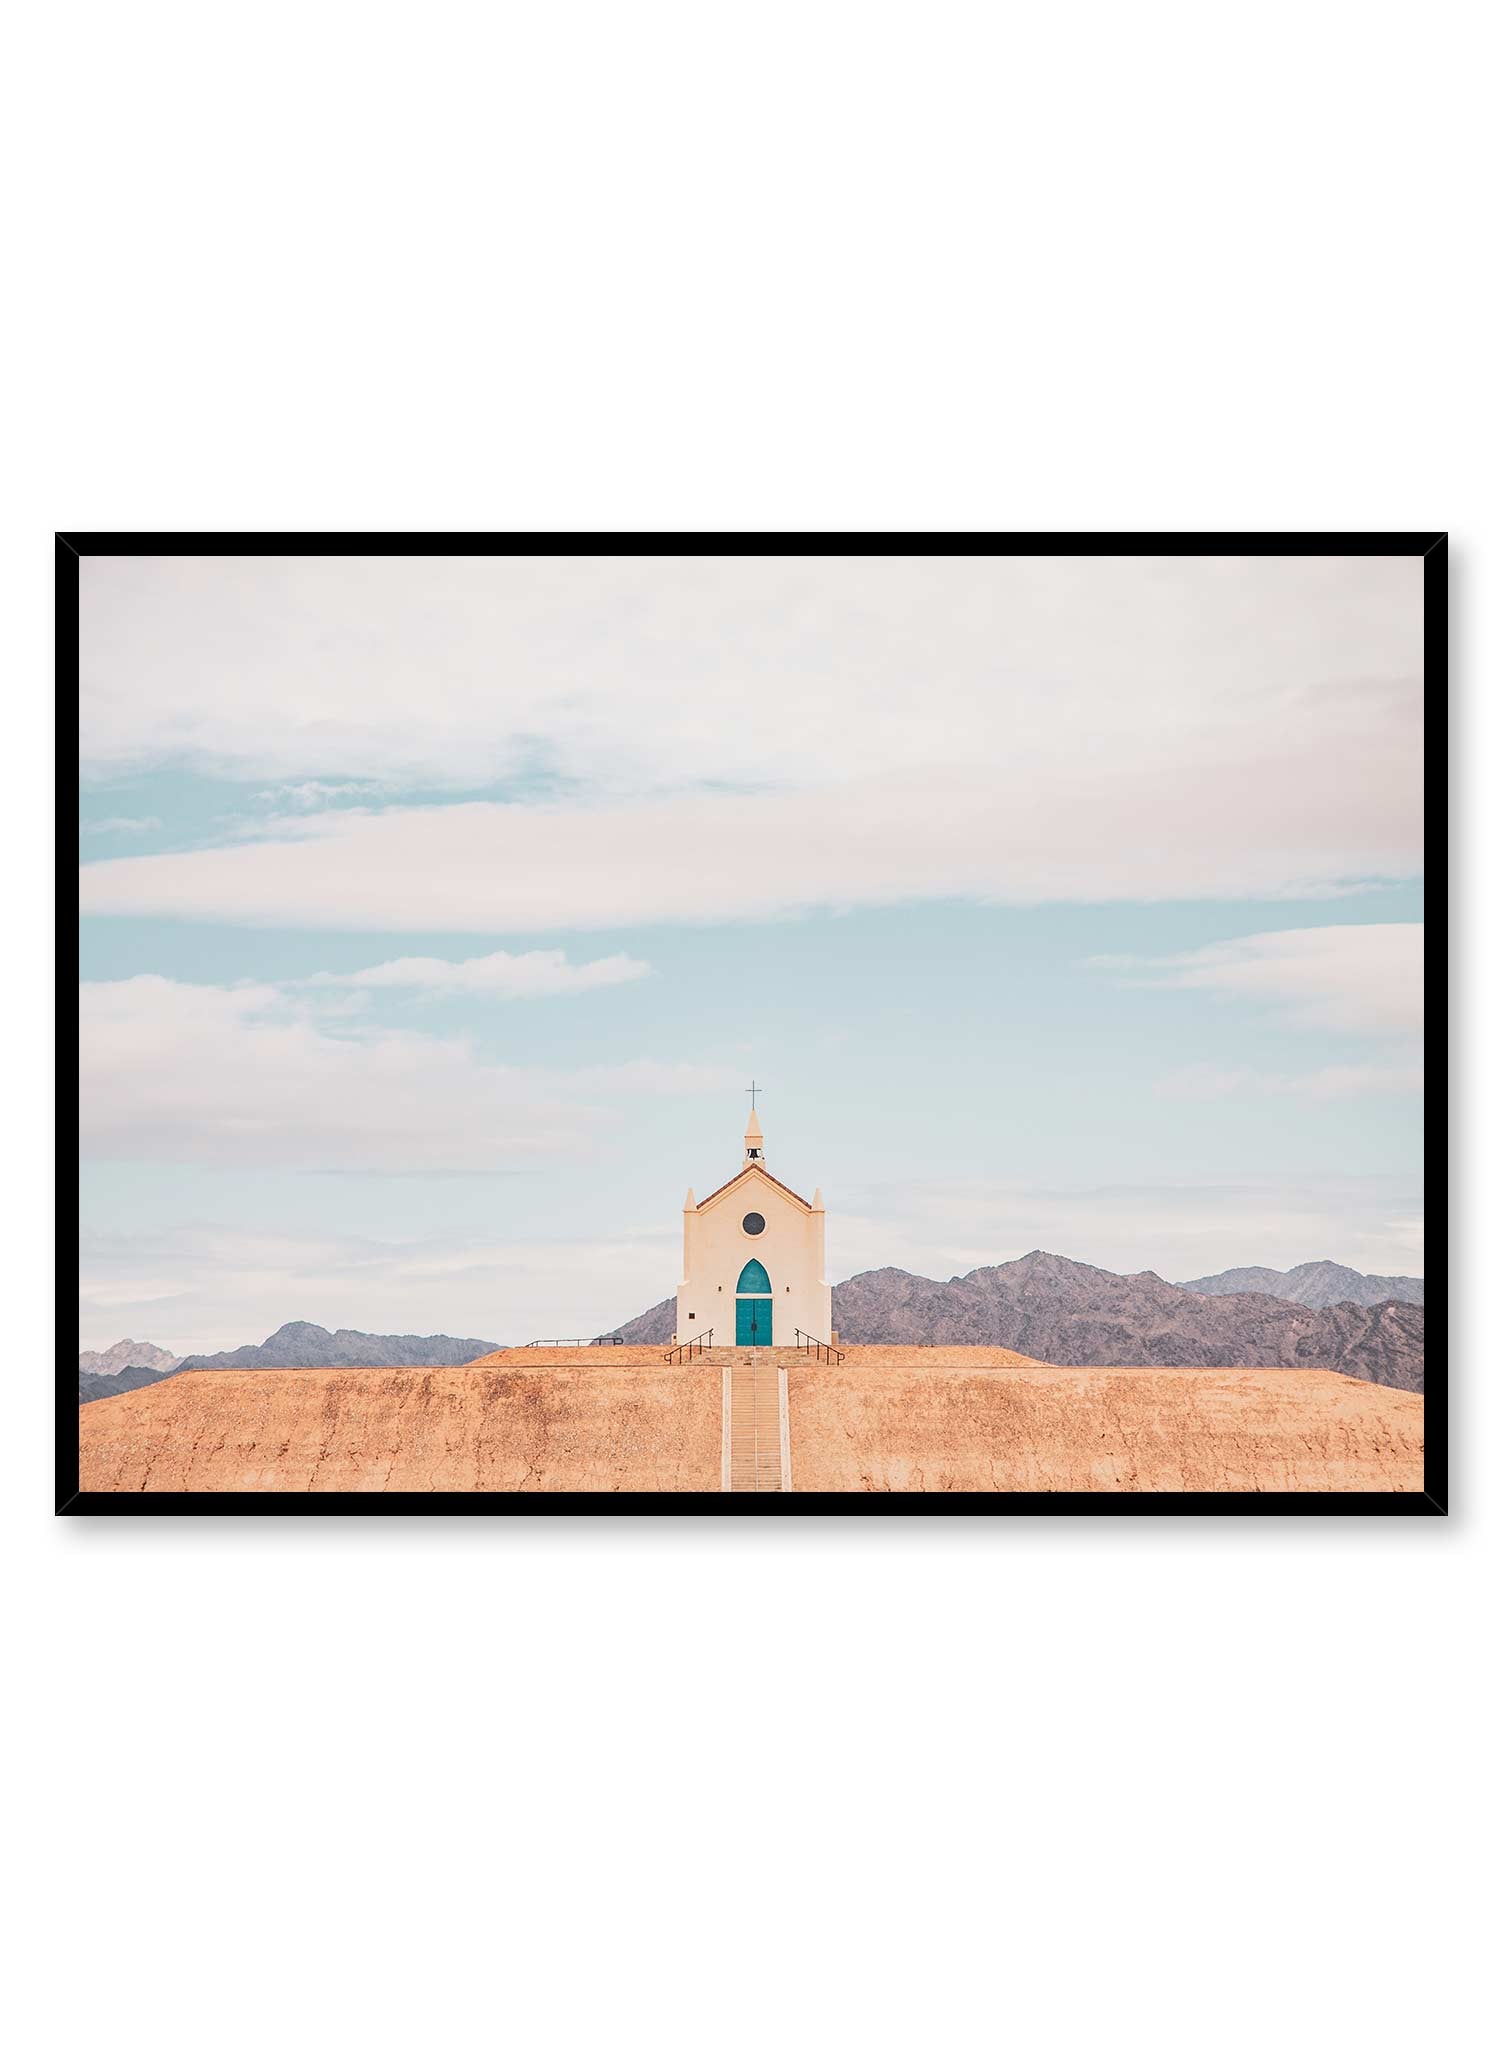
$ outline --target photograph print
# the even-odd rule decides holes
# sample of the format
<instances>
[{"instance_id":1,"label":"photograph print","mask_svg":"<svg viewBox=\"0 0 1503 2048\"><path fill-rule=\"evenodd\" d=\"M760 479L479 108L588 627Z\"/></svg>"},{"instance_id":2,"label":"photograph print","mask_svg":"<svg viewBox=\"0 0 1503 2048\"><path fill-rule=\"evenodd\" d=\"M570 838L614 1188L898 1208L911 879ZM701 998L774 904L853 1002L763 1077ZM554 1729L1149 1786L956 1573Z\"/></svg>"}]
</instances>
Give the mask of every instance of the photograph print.
<instances>
[{"instance_id":1,"label":"photograph print","mask_svg":"<svg viewBox=\"0 0 1503 2048\"><path fill-rule=\"evenodd\" d=\"M78 917L67 911L59 958L78 974L78 1181L62 1175L64 1223L79 1232L79 1367L59 1360L57 1506L63 1513L1444 1513L1444 1346L1426 1383L1424 1250L1424 754L1427 701L1443 705L1446 550L1443 535L486 537L75 534L57 540L60 760L78 825Z\"/></svg>"}]
</instances>

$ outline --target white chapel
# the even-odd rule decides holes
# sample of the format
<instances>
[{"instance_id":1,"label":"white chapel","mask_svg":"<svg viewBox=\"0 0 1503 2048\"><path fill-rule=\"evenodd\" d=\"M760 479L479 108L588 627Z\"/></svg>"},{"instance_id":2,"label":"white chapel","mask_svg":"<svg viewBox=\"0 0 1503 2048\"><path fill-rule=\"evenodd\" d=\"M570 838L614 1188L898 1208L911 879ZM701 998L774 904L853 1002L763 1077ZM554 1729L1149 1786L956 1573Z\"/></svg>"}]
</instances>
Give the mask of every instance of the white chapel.
<instances>
[{"instance_id":1,"label":"white chapel","mask_svg":"<svg viewBox=\"0 0 1503 2048\"><path fill-rule=\"evenodd\" d=\"M683 1343L712 1334L713 1346L795 1346L800 1336L831 1342L831 1290L825 1279L825 1209L819 1188L810 1202L772 1176L767 1168L754 1096L740 1171L700 1202L689 1189L683 1208L683 1281L677 1290L676 1342Z\"/></svg>"}]
</instances>

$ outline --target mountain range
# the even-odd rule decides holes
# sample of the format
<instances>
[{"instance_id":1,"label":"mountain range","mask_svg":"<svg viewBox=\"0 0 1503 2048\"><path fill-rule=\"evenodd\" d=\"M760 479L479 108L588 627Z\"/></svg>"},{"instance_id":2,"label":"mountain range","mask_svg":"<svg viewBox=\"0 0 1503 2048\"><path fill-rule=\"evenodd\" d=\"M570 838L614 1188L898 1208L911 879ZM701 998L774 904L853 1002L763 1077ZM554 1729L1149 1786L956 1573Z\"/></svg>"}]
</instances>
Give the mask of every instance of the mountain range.
<instances>
[{"instance_id":1,"label":"mountain range","mask_svg":"<svg viewBox=\"0 0 1503 2048\"><path fill-rule=\"evenodd\" d=\"M1363 1274L1324 1260L1280 1272L1264 1267L1239 1268L1188 1283L1168 1283L1151 1271L1124 1276L1038 1250L1022 1258L940 1282L889 1267L858 1274L832 1288L832 1320L842 1342L854 1344L987 1344L1065 1365L1282 1367L1322 1366L1380 1384L1422 1392L1424 1381L1423 1281ZM178 1371L323 1366L459 1366L502 1347L490 1339L378 1335L298 1321L286 1323L261 1344L178 1360L161 1348L124 1339L105 1352L79 1353L80 1403L135 1389ZM676 1304L668 1298L609 1334L627 1344L672 1343Z\"/></svg>"},{"instance_id":2,"label":"mountain range","mask_svg":"<svg viewBox=\"0 0 1503 2048\"><path fill-rule=\"evenodd\" d=\"M124 1339L114 1344L106 1352L80 1351L78 1358L79 1371L92 1376L112 1376L130 1368L148 1368L160 1373L177 1364L173 1353L155 1345Z\"/></svg>"},{"instance_id":3,"label":"mountain range","mask_svg":"<svg viewBox=\"0 0 1503 2048\"><path fill-rule=\"evenodd\" d=\"M105 1353L80 1352L79 1395L80 1403L131 1390L184 1370L310 1367L314 1366L457 1366L501 1348L491 1340L453 1338L445 1336L383 1336L343 1329L332 1332L306 1321L285 1323L264 1342L214 1354L189 1356L180 1360L156 1347L124 1340ZM148 1359L109 1365L103 1373L89 1361L114 1360L122 1353L145 1354L166 1364L153 1365Z\"/></svg>"},{"instance_id":4,"label":"mountain range","mask_svg":"<svg viewBox=\"0 0 1503 2048\"><path fill-rule=\"evenodd\" d=\"M1265 1267L1236 1268L1197 1280L1179 1283L1188 1291L1210 1296L1249 1293L1267 1294L1312 1307L1328 1307L1344 1301L1367 1307L1394 1300L1423 1306L1424 1280L1401 1276L1364 1275L1347 1266L1324 1260L1306 1263L1283 1272Z\"/></svg>"},{"instance_id":5,"label":"mountain range","mask_svg":"<svg viewBox=\"0 0 1503 2048\"><path fill-rule=\"evenodd\" d=\"M841 1344L996 1345L1056 1364L1129 1366L1326 1367L1378 1384L1423 1391L1424 1311L1421 1305L1388 1299L1366 1306L1345 1299L1319 1308L1264 1292L1210 1293L1169 1283L1151 1272L1123 1276L1038 1250L1017 1260L939 1282L889 1267L858 1274L832 1288L832 1322ZM672 1342L675 1304L668 1299L611 1334L629 1343Z\"/></svg>"},{"instance_id":6,"label":"mountain range","mask_svg":"<svg viewBox=\"0 0 1503 2048\"><path fill-rule=\"evenodd\" d=\"M500 1347L492 1340L410 1335L381 1336L348 1329L332 1331L305 1321L287 1322L262 1343L206 1355L184 1357L177 1370L338 1366L455 1366L465 1364Z\"/></svg>"}]
</instances>

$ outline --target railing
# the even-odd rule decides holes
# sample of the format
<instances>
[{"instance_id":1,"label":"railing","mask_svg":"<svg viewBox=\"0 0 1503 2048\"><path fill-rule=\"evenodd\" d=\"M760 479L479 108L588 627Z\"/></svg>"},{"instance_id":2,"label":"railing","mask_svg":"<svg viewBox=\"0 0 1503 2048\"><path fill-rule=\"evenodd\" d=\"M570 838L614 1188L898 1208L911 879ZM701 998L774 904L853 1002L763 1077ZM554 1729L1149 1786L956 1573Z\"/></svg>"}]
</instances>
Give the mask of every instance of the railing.
<instances>
[{"instance_id":1,"label":"railing","mask_svg":"<svg viewBox=\"0 0 1503 2048\"><path fill-rule=\"evenodd\" d=\"M812 1351L824 1362L838 1364L842 1363L845 1355L843 1350L836 1350L829 1343L795 1329L796 1347L802 1350Z\"/></svg>"},{"instance_id":2,"label":"railing","mask_svg":"<svg viewBox=\"0 0 1503 2048\"><path fill-rule=\"evenodd\" d=\"M664 1354L664 1362L670 1364L679 1364L686 1358L703 1352L713 1347L713 1330L709 1329L693 1338L677 1344Z\"/></svg>"},{"instance_id":3,"label":"railing","mask_svg":"<svg viewBox=\"0 0 1503 2048\"><path fill-rule=\"evenodd\" d=\"M621 1345L625 1340L619 1336L605 1335L586 1339L573 1339L555 1338L530 1340L523 1348L587 1348L604 1345Z\"/></svg>"}]
</instances>

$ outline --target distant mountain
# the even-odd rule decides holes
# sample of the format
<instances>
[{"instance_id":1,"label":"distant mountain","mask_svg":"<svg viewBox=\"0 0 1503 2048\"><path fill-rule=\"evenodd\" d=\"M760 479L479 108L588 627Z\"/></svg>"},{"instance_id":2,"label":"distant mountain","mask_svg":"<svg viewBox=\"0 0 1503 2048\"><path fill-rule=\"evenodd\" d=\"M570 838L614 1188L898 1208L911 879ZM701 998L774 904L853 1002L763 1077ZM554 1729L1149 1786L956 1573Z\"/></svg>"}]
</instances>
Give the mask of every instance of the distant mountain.
<instances>
[{"instance_id":1,"label":"distant mountain","mask_svg":"<svg viewBox=\"0 0 1503 2048\"><path fill-rule=\"evenodd\" d=\"M1170 1284L1151 1271L1125 1277L1037 1250L1020 1259L939 1282L889 1267L859 1274L832 1288L832 1321L842 1344L994 1344L1058 1365L1324 1367L1384 1385L1423 1391L1424 1312L1422 1306L1391 1301L1368 1308L1345 1302L1317 1309L1259 1292L1213 1297ZM612 1333L631 1343L672 1342L675 1306L669 1299Z\"/></svg>"},{"instance_id":2,"label":"distant mountain","mask_svg":"<svg viewBox=\"0 0 1503 2048\"><path fill-rule=\"evenodd\" d=\"M453 1366L465 1364L501 1347L489 1340L452 1338L445 1336L380 1336L349 1330L330 1331L305 1321L285 1324L261 1345L249 1345L212 1355L194 1355L180 1360L159 1347L123 1340L104 1353L80 1352L79 1397L81 1403L143 1387L172 1373L190 1369L276 1368L321 1366Z\"/></svg>"},{"instance_id":3,"label":"distant mountain","mask_svg":"<svg viewBox=\"0 0 1503 2048\"><path fill-rule=\"evenodd\" d=\"M660 1303L609 1334L627 1345L649 1345L659 1343L673 1343L676 1331L676 1302L671 1298Z\"/></svg>"},{"instance_id":4,"label":"distant mountain","mask_svg":"<svg viewBox=\"0 0 1503 2048\"><path fill-rule=\"evenodd\" d=\"M1345 1301L1369 1308L1391 1300L1423 1306L1424 1280L1412 1277L1364 1275L1346 1266L1323 1260L1304 1264L1282 1272L1264 1267L1238 1268L1179 1284L1188 1291L1209 1296L1249 1293L1270 1295L1312 1307L1328 1307Z\"/></svg>"},{"instance_id":5,"label":"distant mountain","mask_svg":"<svg viewBox=\"0 0 1503 2048\"><path fill-rule=\"evenodd\" d=\"M124 1393L160 1380L168 1376L167 1372L156 1370L148 1366L129 1365L104 1374L79 1370L79 1404ZM171 1354L163 1353L164 1357L171 1359Z\"/></svg>"},{"instance_id":6,"label":"distant mountain","mask_svg":"<svg viewBox=\"0 0 1503 2048\"><path fill-rule=\"evenodd\" d=\"M436 1336L381 1336L345 1329L334 1331L306 1322L289 1322L262 1343L215 1354L189 1356L180 1362L178 1370L287 1368L333 1366L460 1366L501 1347L493 1341Z\"/></svg>"},{"instance_id":7,"label":"distant mountain","mask_svg":"<svg viewBox=\"0 0 1503 2048\"><path fill-rule=\"evenodd\" d=\"M151 1344L122 1339L104 1352L81 1351L78 1358L79 1372L94 1376L116 1375L131 1367L150 1367L158 1377L177 1363L171 1352Z\"/></svg>"}]
</instances>

